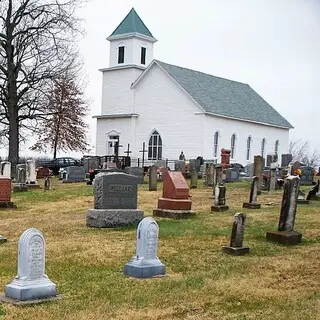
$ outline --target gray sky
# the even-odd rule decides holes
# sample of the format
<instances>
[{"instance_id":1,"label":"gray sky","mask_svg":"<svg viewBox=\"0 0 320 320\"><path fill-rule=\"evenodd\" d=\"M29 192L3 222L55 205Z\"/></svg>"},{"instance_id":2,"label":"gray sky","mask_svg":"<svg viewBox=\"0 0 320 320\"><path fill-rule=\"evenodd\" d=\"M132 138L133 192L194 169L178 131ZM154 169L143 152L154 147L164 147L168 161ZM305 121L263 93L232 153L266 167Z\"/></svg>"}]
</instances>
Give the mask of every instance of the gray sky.
<instances>
[{"instance_id":1,"label":"gray sky","mask_svg":"<svg viewBox=\"0 0 320 320\"><path fill-rule=\"evenodd\" d=\"M320 149L317 119L320 115L319 109L320 93L320 0L194 0L92 0L79 11L79 16L83 17L86 34L80 45L80 51L85 63L85 70L89 83L86 89L86 95L92 99L91 114L89 119L91 144L95 144L95 120L90 119L92 115L100 114L101 92L101 74L98 69L108 67L109 57L109 44L106 39L133 7L157 40L154 49L154 58L170 63L249 84L255 90L295 127L289 138L309 140L312 147Z\"/></svg>"}]
</instances>

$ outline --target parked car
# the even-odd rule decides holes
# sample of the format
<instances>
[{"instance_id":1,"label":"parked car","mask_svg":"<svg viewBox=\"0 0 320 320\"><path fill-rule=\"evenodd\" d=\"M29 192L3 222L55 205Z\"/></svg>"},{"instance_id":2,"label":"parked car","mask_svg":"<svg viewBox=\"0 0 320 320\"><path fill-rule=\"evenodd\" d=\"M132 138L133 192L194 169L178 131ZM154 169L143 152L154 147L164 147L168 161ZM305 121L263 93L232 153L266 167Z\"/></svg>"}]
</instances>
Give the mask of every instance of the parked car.
<instances>
[{"instance_id":1,"label":"parked car","mask_svg":"<svg viewBox=\"0 0 320 320\"><path fill-rule=\"evenodd\" d=\"M52 160L40 161L37 164L37 166L46 167L53 171L53 175L55 175L55 176L59 174L59 169L71 166L81 166L83 165L81 161L70 157L62 157L60 158L56 158Z\"/></svg>"}]
</instances>

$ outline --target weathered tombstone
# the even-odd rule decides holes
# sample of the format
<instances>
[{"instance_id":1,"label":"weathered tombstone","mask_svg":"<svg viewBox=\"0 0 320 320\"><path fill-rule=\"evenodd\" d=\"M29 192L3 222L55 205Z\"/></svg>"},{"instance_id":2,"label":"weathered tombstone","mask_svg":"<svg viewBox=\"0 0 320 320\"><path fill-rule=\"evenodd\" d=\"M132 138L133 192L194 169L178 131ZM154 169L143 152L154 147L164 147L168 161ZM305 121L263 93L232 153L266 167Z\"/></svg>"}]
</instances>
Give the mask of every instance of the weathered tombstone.
<instances>
[{"instance_id":1,"label":"weathered tombstone","mask_svg":"<svg viewBox=\"0 0 320 320\"><path fill-rule=\"evenodd\" d=\"M126 173L132 175L136 176L139 182L139 184L143 184L144 182L144 169L140 167L126 167L125 170Z\"/></svg>"},{"instance_id":2,"label":"weathered tombstone","mask_svg":"<svg viewBox=\"0 0 320 320\"><path fill-rule=\"evenodd\" d=\"M1 173L0 171L0 176L3 178L10 178L11 180L11 163L7 161L3 161L2 163L1 161L0 167Z\"/></svg>"},{"instance_id":3,"label":"weathered tombstone","mask_svg":"<svg viewBox=\"0 0 320 320\"><path fill-rule=\"evenodd\" d=\"M149 168L149 191L157 191L157 167L154 165Z\"/></svg>"},{"instance_id":4,"label":"weathered tombstone","mask_svg":"<svg viewBox=\"0 0 320 320\"><path fill-rule=\"evenodd\" d=\"M281 167L287 167L292 161L292 154L282 154L281 157Z\"/></svg>"},{"instance_id":5,"label":"weathered tombstone","mask_svg":"<svg viewBox=\"0 0 320 320\"><path fill-rule=\"evenodd\" d=\"M226 187L223 185L219 185L217 184L215 188L214 205L211 206L211 211L216 212L223 212L229 210L229 206L226 205Z\"/></svg>"},{"instance_id":6,"label":"weathered tombstone","mask_svg":"<svg viewBox=\"0 0 320 320\"><path fill-rule=\"evenodd\" d=\"M192 189L197 188L198 178L198 172L196 170L192 170L194 171L191 171L190 184L190 188Z\"/></svg>"},{"instance_id":7,"label":"weathered tombstone","mask_svg":"<svg viewBox=\"0 0 320 320\"><path fill-rule=\"evenodd\" d=\"M0 235L0 244L7 242L7 240L4 236Z\"/></svg>"},{"instance_id":8,"label":"weathered tombstone","mask_svg":"<svg viewBox=\"0 0 320 320\"><path fill-rule=\"evenodd\" d=\"M15 303L21 301L28 301L29 304L33 303L43 301L57 297L56 285L51 281L49 279L45 273L45 240L42 233L39 230L32 228L25 231L21 236L19 240L18 251L18 274L12 282L5 286L5 296L0 298L2 301Z\"/></svg>"},{"instance_id":9,"label":"weathered tombstone","mask_svg":"<svg viewBox=\"0 0 320 320\"><path fill-rule=\"evenodd\" d=\"M320 201L320 180L318 180L318 183L310 190L309 191L306 199L309 200L311 200Z\"/></svg>"},{"instance_id":10,"label":"weathered tombstone","mask_svg":"<svg viewBox=\"0 0 320 320\"><path fill-rule=\"evenodd\" d=\"M240 173L238 169L236 168L229 168L227 169L226 170L226 182L235 182L239 181L240 175Z\"/></svg>"},{"instance_id":11,"label":"weathered tombstone","mask_svg":"<svg viewBox=\"0 0 320 320\"><path fill-rule=\"evenodd\" d=\"M27 184L29 188L40 188L40 187L37 182L36 175L37 177L36 168L36 164L35 160L31 159L26 161L26 184Z\"/></svg>"},{"instance_id":12,"label":"weathered tombstone","mask_svg":"<svg viewBox=\"0 0 320 320\"><path fill-rule=\"evenodd\" d=\"M48 177L46 177L44 181L44 189L45 191L50 190L50 183L51 185L50 178Z\"/></svg>"},{"instance_id":13,"label":"weathered tombstone","mask_svg":"<svg viewBox=\"0 0 320 320\"><path fill-rule=\"evenodd\" d=\"M190 159L189 162L189 171L191 172L195 170L197 173L200 172L201 163L200 159Z\"/></svg>"},{"instance_id":14,"label":"weathered tombstone","mask_svg":"<svg viewBox=\"0 0 320 320\"><path fill-rule=\"evenodd\" d=\"M214 165L213 180L212 198L214 199L215 195L215 189L217 185L222 185L224 184L223 175L223 170L222 166L218 165L216 165L215 167Z\"/></svg>"},{"instance_id":15,"label":"weathered tombstone","mask_svg":"<svg viewBox=\"0 0 320 320\"><path fill-rule=\"evenodd\" d=\"M207 186L212 187L214 184L214 175L215 165L212 163L207 163L205 169L205 179L204 183L206 187Z\"/></svg>"},{"instance_id":16,"label":"weathered tombstone","mask_svg":"<svg viewBox=\"0 0 320 320\"><path fill-rule=\"evenodd\" d=\"M26 184L26 166L25 164L21 164L16 166L17 181L13 186L13 191L16 192L24 192L28 191L28 188Z\"/></svg>"},{"instance_id":17,"label":"weathered tombstone","mask_svg":"<svg viewBox=\"0 0 320 320\"><path fill-rule=\"evenodd\" d=\"M36 170L37 175L36 178L38 179L42 179L50 176L52 173L50 169L46 167L37 167Z\"/></svg>"},{"instance_id":18,"label":"weathered tombstone","mask_svg":"<svg viewBox=\"0 0 320 320\"><path fill-rule=\"evenodd\" d=\"M300 185L311 185L313 184L314 174L314 168L309 166L301 166L300 168L301 172L300 179Z\"/></svg>"},{"instance_id":19,"label":"weathered tombstone","mask_svg":"<svg viewBox=\"0 0 320 320\"><path fill-rule=\"evenodd\" d=\"M297 200L299 189L300 180L298 176L288 176L285 181L284 188L283 198L282 200L281 211L279 220L278 231L274 232L267 232L266 237L267 240L284 244L289 245L294 245L300 243L303 234L293 230L294 228L296 214L297 204Z\"/></svg>"},{"instance_id":20,"label":"weathered tombstone","mask_svg":"<svg viewBox=\"0 0 320 320\"><path fill-rule=\"evenodd\" d=\"M12 183L11 178L6 178L0 177L0 208L4 209L13 209L17 207L11 201L11 193Z\"/></svg>"},{"instance_id":21,"label":"weathered tombstone","mask_svg":"<svg viewBox=\"0 0 320 320\"><path fill-rule=\"evenodd\" d=\"M131 277L140 278L151 278L156 276L165 275L165 265L161 263L161 262L157 256L158 246L158 242L159 228L155 220L150 217L145 217L139 224L137 230L136 255L132 257L130 261L125 265L124 270L124 274Z\"/></svg>"},{"instance_id":22,"label":"weathered tombstone","mask_svg":"<svg viewBox=\"0 0 320 320\"><path fill-rule=\"evenodd\" d=\"M298 204L309 204L309 200L306 200L305 197L305 193L299 189L297 201Z\"/></svg>"},{"instance_id":23,"label":"weathered tombstone","mask_svg":"<svg viewBox=\"0 0 320 320\"><path fill-rule=\"evenodd\" d=\"M261 204L257 202L258 188L259 177L254 176L252 181L251 186L249 202L244 202L243 204L243 208L252 209L259 209L261 208Z\"/></svg>"},{"instance_id":24,"label":"weathered tombstone","mask_svg":"<svg viewBox=\"0 0 320 320\"><path fill-rule=\"evenodd\" d=\"M94 209L88 209L86 217L87 226L101 228L109 228L127 226L137 224L143 219L143 211L138 209L137 208L137 187L138 181L137 177L123 173L115 172L104 174L102 173L96 176L94 184Z\"/></svg>"},{"instance_id":25,"label":"weathered tombstone","mask_svg":"<svg viewBox=\"0 0 320 320\"><path fill-rule=\"evenodd\" d=\"M181 160L175 160L174 165L174 169L175 171L179 171L183 173L185 172L185 161Z\"/></svg>"},{"instance_id":26,"label":"weathered tombstone","mask_svg":"<svg viewBox=\"0 0 320 320\"><path fill-rule=\"evenodd\" d=\"M243 255L250 252L248 251L250 251L249 247L243 246L244 232L244 227L246 218L246 214L242 213L236 213L234 216L234 220L232 230L230 244L230 246L223 246L222 248L222 252L236 256Z\"/></svg>"},{"instance_id":27,"label":"weathered tombstone","mask_svg":"<svg viewBox=\"0 0 320 320\"><path fill-rule=\"evenodd\" d=\"M254 163L250 163L246 165L245 168L245 173L246 177L250 177L251 178L254 174Z\"/></svg>"},{"instance_id":28,"label":"weathered tombstone","mask_svg":"<svg viewBox=\"0 0 320 320\"><path fill-rule=\"evenodd\" d=\"M166 168L166 160L157 160L154 164L156 167L161 168Z\"/></svg>"},{"instance_id":29,"label":"weathered tombstone","mask_svg":"<svg viewBox=\"0 0 320 320\"><path fill-rule=\"evenodd\" d=\"M269 172L269 176L268 191L275 191L276 187L277 180L276 175L276 169L274 168L270 168Z\"/></svg>"},{"instance_id":30,"label":"weathered tombstone","mask_svg":"<svg viewBox=\"0 0 320 320\"><path fill-rule=\"evenodd\" d=\"M263 163L263 157L259 155L255 155L254 157L253 172L253 176L259 177L258 178L258 194L261 194L262 185L262 181Z\"/></svg>"},{"instance_id":31,"label":"weathered tombstone","mask_svg":"<svg viewBox=\"0 0 320 320\"><path fill-rule=\"evenodd\" d=\"M189 189L185 179L181 172L164 170L163 177L163 192L162 197L158 199L158 207L153 211L153 215L155 216L172 218L176 219L187 218L196 214L191 209L192 203L189 199Z\"/></svg>"}]
</instances>

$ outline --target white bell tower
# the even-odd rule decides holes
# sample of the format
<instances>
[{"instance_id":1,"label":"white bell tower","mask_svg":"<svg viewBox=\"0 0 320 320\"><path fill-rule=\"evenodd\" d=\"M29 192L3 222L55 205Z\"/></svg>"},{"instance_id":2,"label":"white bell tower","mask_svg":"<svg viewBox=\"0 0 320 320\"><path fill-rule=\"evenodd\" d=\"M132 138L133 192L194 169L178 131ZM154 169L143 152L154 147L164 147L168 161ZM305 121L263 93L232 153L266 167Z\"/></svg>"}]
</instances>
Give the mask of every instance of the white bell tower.
<instances>
[{"instance_id":1,"label":"white bell tower","mask_svg":"<svg viewBox=\"0 0 320 320\"><path fill-rule=\"evenodd\" d=\"M123 67L128 66L138 66L144 68L146 68L153 59L153 44L157 41L145 25L134 9L133 7L128 14L119 25L107 39L110 41L110 55L109 68Z\"/></svg>"}]
</instances>

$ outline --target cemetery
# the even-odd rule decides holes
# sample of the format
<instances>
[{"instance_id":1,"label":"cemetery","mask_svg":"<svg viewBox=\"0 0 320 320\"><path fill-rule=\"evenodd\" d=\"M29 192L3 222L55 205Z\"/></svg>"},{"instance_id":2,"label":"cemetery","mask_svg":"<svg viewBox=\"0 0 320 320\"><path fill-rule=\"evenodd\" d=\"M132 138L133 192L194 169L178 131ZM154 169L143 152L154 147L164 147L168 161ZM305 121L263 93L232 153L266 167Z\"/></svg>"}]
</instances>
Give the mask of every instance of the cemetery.
<instances>
[{"instance_id":1,"label":"cemetery","mask_svg":"<svg viewBox=\"0 0 320 320\"><path fill-rule=\"evenodd\" d=\"M228 184L230 166L227 157L221 156L221 164L197 165L195 161L189 161L191 172L190 178L186 177L183 164L179 162L175 169L162 168L160 177L158 166L154 165L145 173L135 166L122 169L109 167L98 172L90 186L84 182L84 168L66 169L67 176L38 179L32 161L18 167L16 179L10 179L10 165L5 163L0 182L1 186L0 199L0 319L28 319L32 318L53 319L258 319L262 317L280 319L313 319L319 310L319 262L320 236L319 217L320 205L319 182L313 186L302 184L297 170L287 165L286 175L281 177L282 187L259 189L263 173L261 158L255 158L251 175ZM300 195L305 195L308 204L298 204ZM25 192L15 190L27 188ZM269 174L269 181L275 175ZM64 183L66 179L75 181Z\"/></svg>"}]
</instances>

